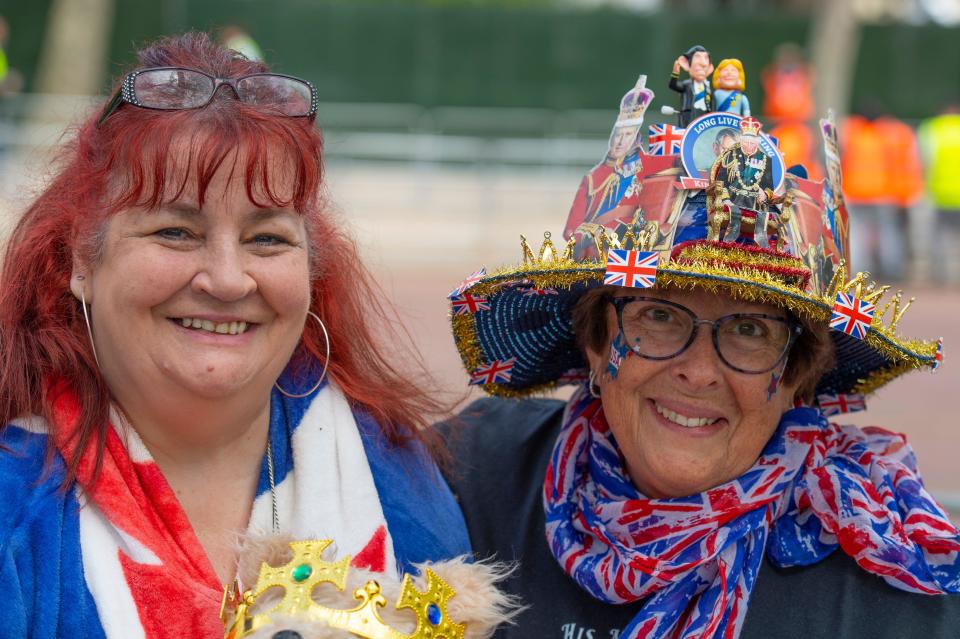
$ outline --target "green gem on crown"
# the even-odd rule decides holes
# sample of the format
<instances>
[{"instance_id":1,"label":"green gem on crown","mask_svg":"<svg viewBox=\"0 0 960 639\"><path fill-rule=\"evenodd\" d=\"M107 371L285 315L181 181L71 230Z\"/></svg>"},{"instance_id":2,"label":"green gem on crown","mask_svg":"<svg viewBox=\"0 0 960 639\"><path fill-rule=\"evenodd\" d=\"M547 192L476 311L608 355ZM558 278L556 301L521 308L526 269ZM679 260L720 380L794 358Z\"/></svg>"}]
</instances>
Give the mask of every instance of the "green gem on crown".
<instances>
[{"instance_id":1,"label":"green gem on crown","mask_svg":"<svg viewBox=\"0 0 960 639\"><path fill-rule=\"evenodd\" d=\"M310 577L313 571L311 566L305 563L299 565L293 570L292 575L293 580L299 583L304 581Z\"/></svg>"}]
</instances>

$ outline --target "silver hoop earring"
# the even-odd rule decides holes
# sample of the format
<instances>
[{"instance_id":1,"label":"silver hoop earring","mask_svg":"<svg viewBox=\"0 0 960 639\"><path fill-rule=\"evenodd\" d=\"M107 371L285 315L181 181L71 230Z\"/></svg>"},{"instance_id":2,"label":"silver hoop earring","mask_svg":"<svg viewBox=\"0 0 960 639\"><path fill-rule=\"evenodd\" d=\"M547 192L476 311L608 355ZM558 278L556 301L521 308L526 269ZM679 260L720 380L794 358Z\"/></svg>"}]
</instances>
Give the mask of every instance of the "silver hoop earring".
<instances>
[{"instance_id":1,"label":"silver hoop earring","mask_svg":"<svg viewBox=\"0 0 960 639\"><path fill-rule=\"evenodd\" d=\"M276 381L274 385L280 393L289 398L304 398L314 393L319 387L325 378L328 369L330 357L330 341L328 332L324 324L319 316L312 312L308 311L308 315L318 322L321 328L325 337L326 351L322 373L316 383L307 391L303 393L290 393L286 391Z\"/></svg>"},{"instance_id":2,"label":"silver hoop earring","mask_svg":"<svg viewBox=\"0 0 960 639\"><path fill-rule=\"evenodd\" d=\"M592 398L601 398L601 392L598 385L595 384L595 374L592 369L589 374L588 381L588 392Z\"/></svg>"},{"instance_id":3,"label":"silver hoop earring","mask_svg":"<svg viewBox=\"0 0 960 639\"><path fill-rule=\"evenodd\" d=\"M97 367L100 368L100 366L96 350L93 337L91 323L89 317L83 289L81 286L80 292L83 315L85 320L88 336Z\"/></svg>"}]
</instances>

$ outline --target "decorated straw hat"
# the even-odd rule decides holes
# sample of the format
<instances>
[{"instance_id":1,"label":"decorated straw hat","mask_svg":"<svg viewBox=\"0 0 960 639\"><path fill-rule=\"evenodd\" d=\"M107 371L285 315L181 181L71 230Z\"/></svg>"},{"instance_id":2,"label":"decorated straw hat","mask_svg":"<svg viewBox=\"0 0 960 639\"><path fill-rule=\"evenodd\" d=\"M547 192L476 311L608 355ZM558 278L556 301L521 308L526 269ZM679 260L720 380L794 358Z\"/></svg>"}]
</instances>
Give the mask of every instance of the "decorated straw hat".
<instances>
[{"instance_id":1,"label":"decorated straw hat","mask_svg":"<svg viewBox=\"0 0 960 639\"><path fill-rule=\"evenodd\" d=\"M635 173L625 176L610 170L606 160L590 170L576 196L561 239L546 233L540 245L521 237L521 260L518 264L471 273L450 295L454 338L472 382L494 396L525 396L586 379L587 366L572 329L572 310L585 291L606 284L633 287L698 289L724 293L734 298L776 305L815 325L830 326L837 362L819 381L815 392L822 408L862 409L864 396L912 369L937 368L942 360L942 340L909 339L898 334L898 326L911 301L849 267L848 214L842 200L836 129L831 117L819 123L828 176L822 181L810 181L799 168L787 170L774 140L761 131L758 120L744 121L745 129L759 132L758 153L746 158L736 139L742 119L733 113L707 113L682 129L666 124L650 126L647 146L638 148ZM754 182L766 184L764 206L743 192L741 165L753 167ZM741 203L731 209L731 198Z\"/></svg>"}]
</instances>

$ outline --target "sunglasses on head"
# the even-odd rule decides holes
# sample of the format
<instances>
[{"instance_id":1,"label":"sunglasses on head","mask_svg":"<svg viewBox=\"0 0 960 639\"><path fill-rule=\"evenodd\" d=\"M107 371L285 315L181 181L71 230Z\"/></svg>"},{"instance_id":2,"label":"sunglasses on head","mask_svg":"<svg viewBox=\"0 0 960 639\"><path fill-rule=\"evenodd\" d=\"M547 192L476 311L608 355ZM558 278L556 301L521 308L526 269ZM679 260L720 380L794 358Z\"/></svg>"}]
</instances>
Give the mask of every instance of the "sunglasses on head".
<instances>
[{"instance_id":1,"label":"sunglasses on head","mask_svg":"<svg viewBox=\"0 0 960 639\"><path fill-rule=\"evenodd\" d=\"M125 102L141 108L160 110L177 110L201 108L210 103L222 85L229 86L241 102L275 110L278 115L290 117L314 117L317 109L316 87L310 82L291 76L273 73L258 73L235 78L219 78L195 69L175 67L157 67L134 71L126 76L120 88L107 105L97 124L98 128L118 108Z\"/></svg>"}]
</instances>

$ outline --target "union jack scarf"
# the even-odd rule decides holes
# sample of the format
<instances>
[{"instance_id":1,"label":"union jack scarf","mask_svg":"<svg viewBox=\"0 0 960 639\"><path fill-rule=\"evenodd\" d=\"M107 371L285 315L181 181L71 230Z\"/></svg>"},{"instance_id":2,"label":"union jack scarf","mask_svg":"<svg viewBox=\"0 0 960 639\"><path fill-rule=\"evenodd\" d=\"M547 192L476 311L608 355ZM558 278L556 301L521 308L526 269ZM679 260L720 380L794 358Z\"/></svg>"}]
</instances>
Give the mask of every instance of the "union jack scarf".
<instances>
[{"instance_id":1,"label":"union jack scarf","mask_svg":"<svg viewBox=\"0 0 960 639\"><path fill-rule=\"evenodd\" d=\"M97 483L91 483L96 451L91 445L85 450L77 477L84 505L80 510L80 541L86 585L94 599L106 639L175 639L222 636L224 631L218 615L223 589L175 494L137 434L118 414L113 414ZM394 548L354 416L340 389L328 382L309 398L287 400L276 394L271 405L270 435L275 461L277 506L281 531L297 538L327 538L335 540L339 555L351 554L353 565L397 577ZM58 448L66 460L72 456L80 408L76 396L62 385L55 404ZM272 530L272 506L265 461L247 532L255 534ZM46 430L40 421L32 427Z\"/></svg>"},{"instance_id":2,"label":"union jack scarf","mask_svg":"<svg viewBox=\"0 0 960 639\"><path fill-rule=\"evenodd\" d=\"M566 573L595 598L609 603L647 602L620 635L623 639L738 638L764 554L778 567L808 565L824 559L839 546L862 567L898 589L925 594L960 593L960 534L923 486L912 451L903 436L875 428L860 429L828 423L816 409L805 407L788 410L754 466L736 479L695 496L650 500L639 493L625 473L621 454L607 424L600 401L581 389L571 398L564 415L564 423L548 467L544 487L546 534L552 553Z\"/></svg>"}]
</instances>

